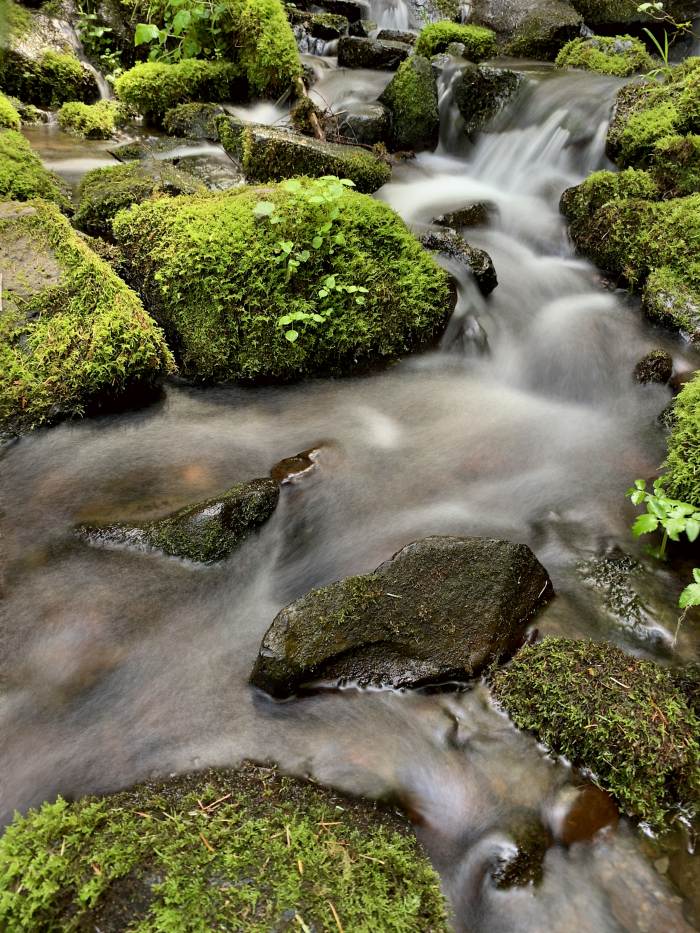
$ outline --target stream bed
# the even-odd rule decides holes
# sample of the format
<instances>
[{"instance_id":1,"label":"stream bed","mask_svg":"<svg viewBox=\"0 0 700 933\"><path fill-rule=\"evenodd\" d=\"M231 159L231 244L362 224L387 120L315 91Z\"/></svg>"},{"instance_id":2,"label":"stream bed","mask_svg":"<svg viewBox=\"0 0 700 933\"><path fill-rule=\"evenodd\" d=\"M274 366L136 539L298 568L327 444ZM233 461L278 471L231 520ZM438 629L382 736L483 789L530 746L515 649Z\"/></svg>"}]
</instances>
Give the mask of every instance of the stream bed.
<instances>
[{"instance_id":1,"label":"stream bed","mask_svg":"<svg viewBox=\"0 0 700 933\"><path fill-rule=\"evenodd\" d=\"M664 664L697 656L698 633L684 626L673 644L680 578L644 557L628 531L634 511L623 495L634 478L654 475L664 457L664 436L656 418L671 399L670 388L633 382L633 366L650 348L666 347L679 367L698 367L689 350L643 321L635 299L604 282L589 264L573 256L557 206L561 191L607 163L603 143L618 80L582 73L558 74L540 63L508 62L526 76L522 88L488 132L471 143L458 131L448 86L442 87L443 134L438 151L401 163L378 194L419 231L436 216L477 200L494 205L494 222L465 236L492 256L500 284L487 300L456 267L460 297L441 346L373 375L268 388L167 386L163 398L149 408L41 430L5 449L3 456L5 579L1 652L0 746L3 750L0 807L4 817L59 793L69 797L122 787L141 779L255 758L358 794L397 799L413 813L421 839L441 873L460 931L551 931L684 930L700 924L697 859L684 832L657 843L623 820L613 836L548 851L541 885L501 889L492 884L488 869L512 848L512 828L527 813L551 824L574 778L566 762L554 761L492 706L485 685L444 693L344 689L277 704L247 684L262 635L279 609L312 587L372 569L410 541L432 534L483 535L528 543L551 576L558 596L536 620L539 632L607 640ZM314 471L283 487L280 505L270 521L227 564L202 568L148 554L87 548L73 534L76 523L151 518L268 472L279 460L313 446L320 450ZM580 568L617 548L644 561L645 600L632 622L611 612ZM77 141L49 125L26 131L47 164L74 185L89 168L112 162L108 144ZM314 95L328 106L377 97L390 74L338 70L333 59L320 59ZM284 109L267 106L257 119L284 120Z\"/></svg>"}]
</instances>

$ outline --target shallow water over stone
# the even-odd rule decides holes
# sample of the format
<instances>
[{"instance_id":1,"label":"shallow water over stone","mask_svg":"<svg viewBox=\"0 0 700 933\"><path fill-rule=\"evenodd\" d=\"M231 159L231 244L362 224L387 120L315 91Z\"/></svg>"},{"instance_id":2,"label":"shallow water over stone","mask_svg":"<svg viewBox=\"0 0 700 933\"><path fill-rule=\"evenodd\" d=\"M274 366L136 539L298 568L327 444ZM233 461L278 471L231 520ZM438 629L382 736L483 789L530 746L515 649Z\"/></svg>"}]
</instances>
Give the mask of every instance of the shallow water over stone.
<instances>
[{"instance_id":1,"label":"shallow water over stone","mask_svg":"<svg viewBox=\"0 0 700 933\"><path fill-rule=\"evenodd\" d=\"M691 659L698 650L698 635L687 625L672 646L679 578L644 558L644 611L630 621L610 612L579 566L616 546L640 557L628 530L633 512L623 495L633 478L654 474L665 448L656 417L671 398L668 388L634 383L633 366L652 346L667 346L679 366L689 352L645 324L631 299L603 287L590 266L572 256L556 205L562 189L604 163L602 131L617 82L579 74L556 76L540 66L529 70L524 89L488 132L469 145L460 141L395 168L392 182L378 193L418 229L443 212L485 199L497 207L494 224L466 232L470 242L492 254L500 285L486 300L458 267L459 305L441 347L370 376L266 389L167 387L164 399L146 410L64 425L21 439L3 456L5 576L0 672L1 809L4 815L50 797L119 787L147 777L254 757L358 793L396 798L410 811L451 895L459 930L686 930L699 916L690 898L693 868L680 837L668 857L656 858L625 821L593 842L549 846L541 885L502 889L493 882L495 867L507 859L522 820L552 833L573 778L565 762L554 762L492 707L485 687L444 694L340 689L277 705L246 684L262 635L279 609L311 587L374 568L406 543L429 534L488 535L528 543L551 575L558 596L536 620L540 632L603 638L662 661ZM283 486L280 504L270 521L226 564L204 568L150 554L90 549L73 534L76 523L150 519L270 471L280 460L317 447L316 467ZM320 98L336 106L377 97L390 75L327 70L315 88ZM83 144L44 129L46 161L72 181L86 169L77 159L112 161L102 144ZM668 875L686 894L685 914Z\"/></svg>"}]
</instances>

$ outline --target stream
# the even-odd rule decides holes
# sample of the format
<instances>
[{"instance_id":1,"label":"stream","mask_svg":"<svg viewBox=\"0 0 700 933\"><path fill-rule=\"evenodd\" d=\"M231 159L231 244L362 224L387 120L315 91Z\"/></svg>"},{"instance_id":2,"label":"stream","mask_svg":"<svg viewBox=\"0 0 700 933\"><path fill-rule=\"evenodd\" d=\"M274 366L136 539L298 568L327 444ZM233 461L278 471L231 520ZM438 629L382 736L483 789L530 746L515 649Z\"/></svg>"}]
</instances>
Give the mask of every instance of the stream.
<instances>
[{"instance_id":1,"label":"stream","mask_svg":"<svg viewBox=\"0 0 700 933\"><path fill-rule=\"evenodd\" d=\"M691 350L644 322L635 299L605 282L589 264L573 255L558 208L561 191L607 163L603 143L612 101L621 81L586 73L558 73L540 62L506 62L526 75L521 89L492 126L471 143L459 131L447 81L441 87L442 136L438 151L396 165L391 182L377 193L419 231L438 215L478 200L494 205L494 222L464 235L492 256L500 284L487 300L458 266L458 305L440 347L369 376L264 388L168 386L162 399L147 409L65 424L24 437L3 454L5 583L0 650L0 745L3 750L0 802L3 817L60 793L69 797L123 787L141 779L255 758L355 793L399 800L414 815L418 834L441 874L461 932L670 930L700 928L699 875L687 833L657 841L622 820L614 834L547 851L542 884L502 889L493 884L489 870L513 849L513 829L524 817L552 826L576 778L565 761L555 761L492 706L484 684L445 693L342 689L277 704L246 684L262 635L279 609L312 587L372 569L409 541L432 534L483 535L528 543L551 575L558 596L536 619L539 633L603 639L664 663L697 657L699 634L686 625L673 642L680 578L648 559L628 531L634 512L623 493L635 478L654 475L664 457L664 435L656 419L672 397L667 387L634 383L634 363L655 346L671 350L677 368L698 368ZM311 447L320 448L316 470L285 486L272 519L224 565L202 568L148 554L88 548L73 535L75 523L152 518L269 471L279 460ZM616 546L644 561L648 603L634 625L613 617L578 566ZM113 162L108 144L78 141L48 124L25 131L47 164L75 187L86 170ZM333 108L378 97L390 73L339 70L333 58L316 58L313 96ZM382 3L388 26L407 28L402 4ZM271 123L286 119L284 108L258 104L254 118Z\"/></svg>"}]
</instances>

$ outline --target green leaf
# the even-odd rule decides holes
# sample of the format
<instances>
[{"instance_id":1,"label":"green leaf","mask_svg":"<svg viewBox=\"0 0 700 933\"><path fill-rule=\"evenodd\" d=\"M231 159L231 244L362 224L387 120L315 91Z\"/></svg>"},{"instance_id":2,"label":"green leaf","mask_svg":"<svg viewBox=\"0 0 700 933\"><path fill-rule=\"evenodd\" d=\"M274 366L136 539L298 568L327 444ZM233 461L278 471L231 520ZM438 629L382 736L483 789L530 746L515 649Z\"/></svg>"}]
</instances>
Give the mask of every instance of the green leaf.
<instances>
[{"instance_id":1,"label":"green leaf","mask_svg":"<svg viewBox=\"0 0 700 933\"><path fill-rule=\"evenodd\" d=\"M138 23L136 27L134 37L134 45L136 46L150 42L157 39L159 35L159 30L157 26L153 24Z\"/></svg>"},{"instance_id":2,"label":"green leaf","mask_svg":"<svg viewBox=\"0 0 700 933\"><path fill-rule=\"evenodd\" d=\"M285 326L291 323L293 319L291 314L286 314L278 319L278 325Z\"/></svg>"},{"instance_id":3,"label":"green leaf","mask_svg":"<svg viewBox=\"0 0 700 933\"><path fill-rule=\"evenodd\" d=\"M343 233L337 233L334 238L334 242L338 245L343 246L341 245L346 245L346 239Z\"/></svg>"},{"instance_id":4,"label":"green leaf","mask_svg":"<svg viewBox=\"0 0 700 933\"><path fill-rule=\"evenodd\" d=\"M330 275L325 278L324 283L325 287L330 290L335 289L336 285L336 279L334 275Z\"/></svg>"},{"instance_id":5,"label":"green leaf","mask_svg":"<svg viewBox=\"0 0 700 933\"><path fill-rule=\"evenodd\" d=\"M294 241L280 241L279 244L281 251L287 255L290 254L294 246Z\"/></svg>"},{"instance_id":6,"label":"green leaf","mask_svg":"<svg viewBox=\"0 0 700 933\"><path fill-rule=\"evenodd\" d=\"M318 296L319 298L323 298L327 297L329 293L327 289L323 288L325 289L320 289L318 292Z\"/></svg>"},{"instance_id":7,"label":"green leaf","mask_svg":"<svg viewBox=\"0 0 700 933\"><path fill-rule=\"evenodd\" d=\"M355 301L357 305L362 305L366 303L366 299L362 296L356 296Z\"/></svg>"},{"instance_id":8,"label":"green leaf","mask_svg":"<svg viewBox=\"0 0 700 933\"><path fill-rule=\"evenodd\" d=\"M276 207L273 202L265 201L260 201L255 206L252 214L256 217L267 217L274 213Z\"/></svg>"},{"instance_id":9,"label":"green leaf","mask_svg":"<svg viewBox=\"0 0 700 933\"><path fill-rule=\"evenodd\" d=\"M281 187L285 190L292 193L297 192L301 190L302 186L301 182L295 178L284 181Z\"/></svg>"},{"instance_id":10,"label":"green leaf","mask_svg":"<svg viewBox=\"0 0 700 933\"><path fill-rule=\"evenodd\" d=\"M326 319L321 315L315 313L311 315L312 320L317 323L323 323Z\"/></svg>"},{"instance_id":11,"label":"green leaf","mask_svg":"<svg viewBox=\"0 0 700 933\"><path fill-rule=\"evenodd\" d=\"M320 236L315 236L312 241L312 246L314 249L318 249L322 246L323 242L323 238Z\"/></svg>"},{"instance_id":12,"label":"green leaf","mask_svg":"<svg viewBox=\"0 0 700 933\"><path fill-rule=\"evenodd\" d=\"M190 11L186 9L182 9L177 13L172 22L171 29L175 36L180 36L187 30L190 25L192 17Z\"/></svg>"},{"instance_id":13,"label":"green leaf","mask_svg":"<svg viewBox=\"0 0 700 933\"><path fill-rule=\"evenodd\" d=\"M695 581L695 582L700 583L700 568L694 568L692 574L693 572L693 577Z\"/></svg>"},{"instance_id":14,"label":"green leaf","mask_svg":"<svg viewBox=\"0 0 700 933\"><path fill-rule=\"evenodd\" d=\"M299 335L297 331L293 330L285 331L285 336L287 340L291 343L293 343L297 340Z\"/></svg>"},{"instance_id":15,"label":"green leaf","mask_svg":"<svg viewBox=\"0 0 700 933\"><path fill-rule=\"evenodd\" d=\"M636 505L639 505L643 503L647 494L644 491L632 489L633 490L628 490L628 495L631 499L632 503Z\"/></svg>"},{"instance_id":16,"label":"green leaf","mask_svg":"<svg viewBox=\"0 0 700 933\"><path fill-rule=\"evenodd\" d=\"M686 521L685 531L689 541L694 542L700 533L700 522L693 518L688 518Z\"/></svg>"},{"instance_id":17,"label":"green leaf","mask_svg":"<svg viewBox=\"0 0 700 933\"><path fill-rule=\"evenodd\" d=\"M685 608L700 605L700 583L691 583L681 592L678 604L680 608Z\"/></svg>"},{"instance_id":18,"label":"green leaf","mask_svg":"<svg viewBox=\"0 0 700 933\"><path fill-rule=\"evenodd\" d=\"M685 529L685 520L682 518L669 518L661 522L670 539L674 541L679 541L679 536Z\"/></svg>"},{"instance_id":19,"label":"green leaf","mask_svg":"<svg viewBox=\"0 0 700 933\"><path fill-rule=\"evenodd\" d=\"M639 516L638 517L632 526L632 532L636 537L653 532L657 529L659 522L657 518L653 515L646 513Z\"/></svg>"}]
</instances>

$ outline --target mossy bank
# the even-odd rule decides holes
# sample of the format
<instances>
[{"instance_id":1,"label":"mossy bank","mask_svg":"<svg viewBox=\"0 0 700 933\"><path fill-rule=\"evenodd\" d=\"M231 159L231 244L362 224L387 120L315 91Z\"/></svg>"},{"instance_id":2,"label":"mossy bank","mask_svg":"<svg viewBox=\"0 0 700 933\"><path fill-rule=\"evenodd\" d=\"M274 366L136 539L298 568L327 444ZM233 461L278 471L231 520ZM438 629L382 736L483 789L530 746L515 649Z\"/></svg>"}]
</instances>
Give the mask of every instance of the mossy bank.
<instances>
[{"instance_id":1,"label":"mossy bank","mask_svg":"<svg viewBox=\"0 0 700 933\"><path fill-rule=\"evenodd\" d=\"M71 805L60 799L13 821L0 841L0 926L9 933L24 931L107 929L194 931L239 930L261 933L279 929L336 930L370 933L380 930L398 933L438 933L449 929L438 879L405 822L391 812L277 774L273 769L247 766L238 771L205 772L166 783L145 784L111 797L83 799Z\"/></svg>"},{"instance_id":2,"label":"mossy bank","mask_svg":"<svg viewBox=\"0 0 700 933\"><path fill-rule=\"evenodd\" d=\"M16 130L0 130L0 201L24 201L35 198L41 198L55 202L62 210L68 210L69 203L61 182L57 176L45 168L24 137Z\"/></svg>"}]
</instances>

